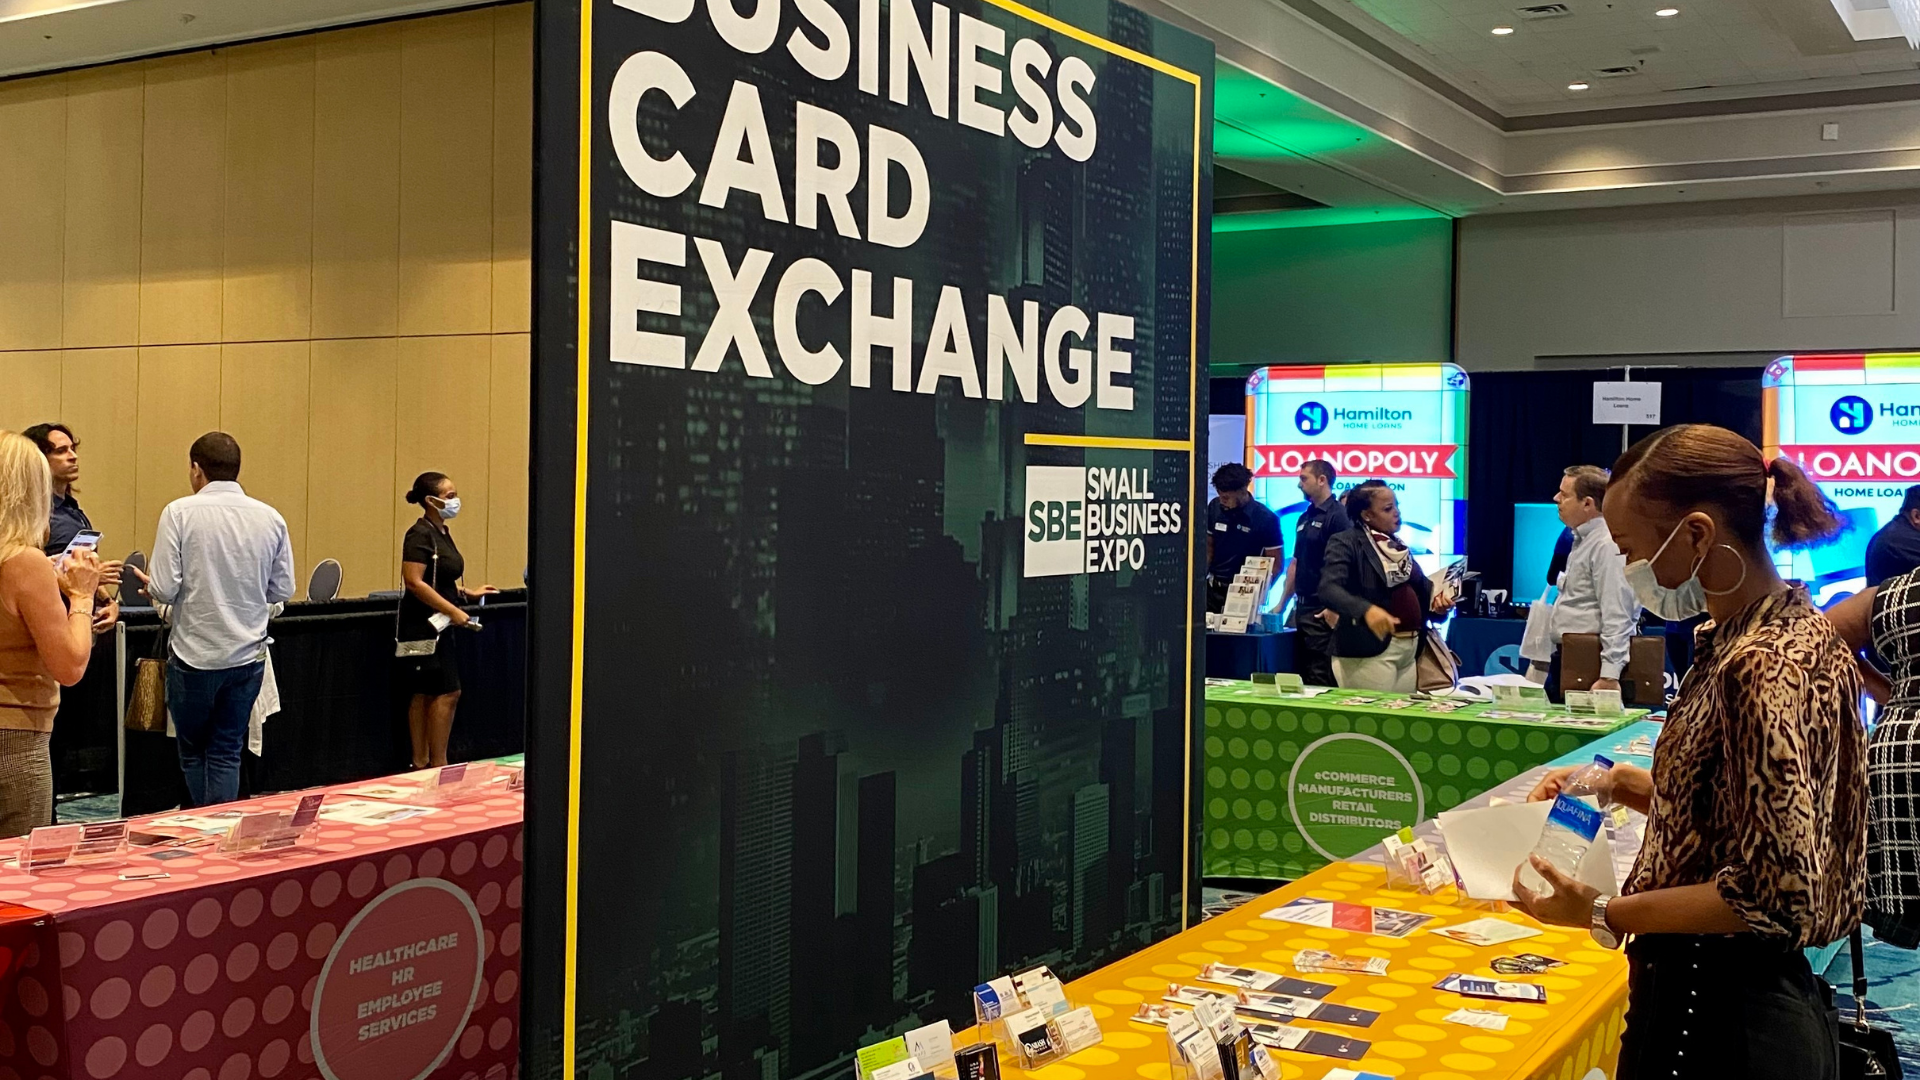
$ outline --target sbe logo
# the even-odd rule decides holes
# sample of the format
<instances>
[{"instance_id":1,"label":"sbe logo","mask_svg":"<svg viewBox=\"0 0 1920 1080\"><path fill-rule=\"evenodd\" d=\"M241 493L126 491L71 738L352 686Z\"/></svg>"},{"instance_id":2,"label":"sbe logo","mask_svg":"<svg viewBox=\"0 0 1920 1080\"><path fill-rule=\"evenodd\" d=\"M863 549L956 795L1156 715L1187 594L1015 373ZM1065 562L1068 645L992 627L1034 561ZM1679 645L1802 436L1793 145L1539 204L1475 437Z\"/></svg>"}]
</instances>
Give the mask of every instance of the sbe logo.
<instances>
[{"instance_id":1,"label":"sbe logo","mask_svg":"<svg viewBox=\"0 0 1920 1080\"><path fill-rule=\"evenodd\" d=\"M1846 435L1857 435L1864 432L1871 426L1873 419L1873 407L1869 402L1858 396L1848 395L1835 401L1830 410L1830 421L1836 430Z\"/></svg>"},{"instance_id":2,"label":"sbe logo","mask_svg":"<svg viewBox=\"0 0 1920 1080\"><path fill-rule=\"evenodd\" d=\"M1316 402L1308 402L1303 404L1296 410L1295 423L1300 434L1311 436L1320 434L1328 430L1329 414L1325 406Z\"/></svg>"}]
</instances>

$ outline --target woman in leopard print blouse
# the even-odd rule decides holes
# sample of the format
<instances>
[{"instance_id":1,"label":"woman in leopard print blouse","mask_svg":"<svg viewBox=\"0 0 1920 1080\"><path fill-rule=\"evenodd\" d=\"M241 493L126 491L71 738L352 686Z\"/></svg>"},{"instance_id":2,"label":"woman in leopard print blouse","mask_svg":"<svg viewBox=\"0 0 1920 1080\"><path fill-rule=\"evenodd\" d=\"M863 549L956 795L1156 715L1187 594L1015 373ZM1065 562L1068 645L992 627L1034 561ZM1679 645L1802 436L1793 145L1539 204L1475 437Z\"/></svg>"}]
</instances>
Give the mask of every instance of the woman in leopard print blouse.
<instances>
[{"instance_id":1,"label":"woman in leopard print blouse","mask_svg":"<svg viewBox=\"0 0 1920 1080\"><path fill-rule=\"evenodd\" d=\"M1604 505L1612 534L1629 561L1628 576L1642 605L1671 620L1707 611L1713 619L1697 633L1697 652L1658 740L1652 772L1619 765L1612 771L1613 798L1650 815L1645 845L1621 896L1608 901L1541 861L1534 864L1555 890L1537 897L1515 882L1522 905L1542 921L1592 929L1601 941L1629 935L1629 1002L1618 1080L1701 1077L1830 1080L1837 1076L1837 1021L1827 986L1813 976L1800 949L1843 938L1860 920L1865 870L1865 741L1858 714L1859 678L1848 646L1810 603L1805 589L1779 579L1765 543L1769 481L1773 490L1773 540L1781 547L1818 541L1839 528L1831 507L1793 462L1765 462L1754 445L1735 433L1707 425L1680 425L1642 439L1616 462ZM1534 797L1552 798L1567 773L1559 769L1542 782Z\"/></svg>"}]
</instances>

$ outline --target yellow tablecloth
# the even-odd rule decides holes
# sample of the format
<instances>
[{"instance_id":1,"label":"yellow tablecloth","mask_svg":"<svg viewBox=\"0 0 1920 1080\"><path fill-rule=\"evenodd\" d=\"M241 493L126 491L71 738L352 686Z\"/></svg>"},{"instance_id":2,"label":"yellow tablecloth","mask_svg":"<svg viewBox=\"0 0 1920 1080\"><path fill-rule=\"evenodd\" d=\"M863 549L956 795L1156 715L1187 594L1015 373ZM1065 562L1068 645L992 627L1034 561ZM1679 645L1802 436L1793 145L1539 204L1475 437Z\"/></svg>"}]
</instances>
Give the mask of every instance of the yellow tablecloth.
<instances>
[{"instance_id":1,"label":"yellow tablecloth","mask_svg":"<svg viewBox=\"0 0 1920 1080\"><path fill-rule=\"evenodd\" d=\"M1317 973L1300 977L1339 986L1327 1000L1383 1014L1368 1030L1296 1020L1297 1025L1372 1041L1368 1055L1358 1063L1276 1050L1285 1080L1319 1080L1331 1069L1346 1068L1409 1080L1610 1080L1614 1075L1626 995L1626 965L1621 953L1602 950L1583 932L1556 927L1539 936L1494 947L1472 947L1427 932L1430 928L1465 922L1487 913L1447 904L1452 892L1435 897L1386 889L1382 868L1337 862L1288 886L1069 984L1072 1002L1092 1006L1106 1036L1102 1044L1029 1074L1039 1080L1169 1080L1164 1030L1130 1020L1138 1003L1159 1000L1171 982L1195 983L1204 964L1223 962L1292 974L1291 956L1302 948L1389 958L1389 972L1380 977ZM1303 895L1439 916L1408 937L1395 939L1262 919L1260 914ZM1545 975L1516 978L1547 987L1548 999L1544 1005L1469 999L1431 987L1452 971L1494 978L1493 957L1531 951L1568 962ZM1513 1018L1500 1035L1443 1021L1444 1016L1462 1007L1498 1009ZM1527 916L1514 912L1495 916L1532 925Z\"/></svg>"}]
</instances>

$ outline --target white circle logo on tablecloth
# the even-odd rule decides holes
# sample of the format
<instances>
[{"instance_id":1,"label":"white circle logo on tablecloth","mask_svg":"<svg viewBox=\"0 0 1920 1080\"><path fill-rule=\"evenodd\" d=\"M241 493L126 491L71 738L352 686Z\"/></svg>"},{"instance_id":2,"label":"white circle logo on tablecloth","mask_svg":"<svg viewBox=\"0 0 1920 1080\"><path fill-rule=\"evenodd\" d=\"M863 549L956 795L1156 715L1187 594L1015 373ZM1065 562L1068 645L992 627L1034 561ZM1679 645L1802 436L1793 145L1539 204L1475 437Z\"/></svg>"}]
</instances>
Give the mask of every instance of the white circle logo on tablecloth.
<instances>
[{"instance_id":1,"label":"white circle logo on tablecloth","mask_svg":"<svg viewBox=\"0 0 1920 1080\"><path fill-rule=\"evenodd\" d=\"M327 1080L423 1080L451 1056L481 988L484 953L480 915L472 899L462 888L440 879L422 878L400 882L373 899L351 919L329 953L315 990L311 1016L311 1035L316 1066Z\"/></svg>"},{"instance_id":2,"label":"white circle logo on tablecloth","mask_svg":"<svg viewBox=\"0 0 1920 1080\"><path fill-rule=\"evenodd\" d=\"M1424 818L1424 798L1417 775L1408 759L1390 744L1364 734L1349 732L1328 735L1311 743L1299 753L1287 778L1288 809L1302 838L1317 853L1332 861L1350 858L1404 827L1416 824Z\"/></svg>"}]
</instances>

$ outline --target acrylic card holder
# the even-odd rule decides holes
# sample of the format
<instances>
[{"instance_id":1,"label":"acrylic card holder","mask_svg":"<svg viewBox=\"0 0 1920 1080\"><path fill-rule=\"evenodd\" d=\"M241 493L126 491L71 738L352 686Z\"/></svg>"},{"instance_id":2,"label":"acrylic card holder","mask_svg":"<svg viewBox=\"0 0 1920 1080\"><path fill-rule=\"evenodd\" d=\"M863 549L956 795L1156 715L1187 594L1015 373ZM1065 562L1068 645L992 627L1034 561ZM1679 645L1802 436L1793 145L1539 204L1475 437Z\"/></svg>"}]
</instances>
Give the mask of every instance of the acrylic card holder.
<instances>
[{"instance_id":1,"label":"acrylic card holder","mask_svg":"<svg viewBox=\"0 0 1920 1080\"><path fill-rule=\"evenodd\" d=\"M419 795L421 801L434 805L461 802L489 794L489 789L501 776L502 771L497 764L490 762L452 763L429 772L421 784Z\"/></svg>"},{"instance_id":2,"label":"acrylic card holder","mask_svg":"<svg viewBox=\"0 0 1920 1080\"><path fill-rule=\"evenodd\" d=\"M30 873L39 873L65 866L101 865L125 861L128 850L128 823L124 818L113 821L42 826L31 831L16 860L17 868Z\"/></svg>"},{"instance_id":3,"label":"acrylic card holder","mask_svg":"<svg viewBox=\"0 0 1920 1080\"><path fill-rule=\"evenodd\" d=\"M232 857L286 854L317 842L317 833L314 827L325 798L324 791L301 796L293 810L267 810L244 813L233 821L226 832L216 840L212 854Z\"/></svg>"}]
</instances>

